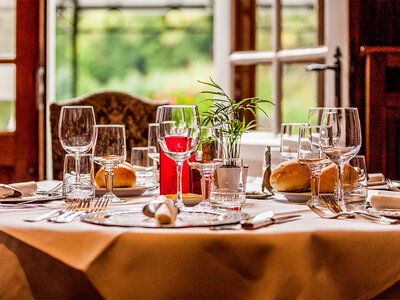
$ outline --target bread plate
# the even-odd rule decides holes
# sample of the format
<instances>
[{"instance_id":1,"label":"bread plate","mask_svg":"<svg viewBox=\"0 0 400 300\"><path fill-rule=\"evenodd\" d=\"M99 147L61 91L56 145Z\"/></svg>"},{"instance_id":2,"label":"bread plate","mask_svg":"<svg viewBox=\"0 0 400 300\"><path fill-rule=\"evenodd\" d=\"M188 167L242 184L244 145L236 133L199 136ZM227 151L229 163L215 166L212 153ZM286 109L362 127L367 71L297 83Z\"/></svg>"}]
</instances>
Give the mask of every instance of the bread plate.
<instances>
[{"instance_id":1,"label":"bread plate","mask_svg":"<svg viewBox=\"0 0 400 300\"><path fill-rule=\"evenodd\" d=\"M311 192L309 191L305 191L307 192L277 192L283 195L288 201L293 202L299 203L303 203L307 201L311 198Z\"/></svg>"},{"instance_id":2,"label":"bread plate","mask_svg":"<svg viewBox=\"0 0 400 300\"><path fill-rule=\"evenodd\" d=\"M146 192L147 191L157 188L156 186L152 187L137 186L133 187L115 188L114 187L113 191L116 196L121 197L130 197L139 196ZM106 193L106 189L104 188L96 188L95 192L96 196L101 196Z\"/></svg>"}]
</instances>

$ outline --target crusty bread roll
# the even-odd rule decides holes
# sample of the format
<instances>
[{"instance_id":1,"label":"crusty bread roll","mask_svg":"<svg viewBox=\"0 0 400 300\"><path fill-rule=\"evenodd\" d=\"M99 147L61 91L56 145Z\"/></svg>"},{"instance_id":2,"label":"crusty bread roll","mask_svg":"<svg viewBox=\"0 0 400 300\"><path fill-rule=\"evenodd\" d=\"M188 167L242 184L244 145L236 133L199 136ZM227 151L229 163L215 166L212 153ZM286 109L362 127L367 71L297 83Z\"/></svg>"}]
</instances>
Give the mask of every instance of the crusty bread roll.
<instances>
[{"instance_id":1,"label":"crusty bread roll","mask_svg":"<svg viewBox=\"0 0 400 300\"><path fill-rule=\"evenodd\" d=\"M320 176L320 193L333 193L337 179L338 175L337 167L334 163L322 169ZM349 164L345 164L343 172L343 181L345 185L353 185L357 183L359 176L356 170Z\"/></svg>"},{"instance_id":2,"label":"crusty bread roll","mask_svg":"<svg viewBox=\"0 0 400 300\"><path fill-rule=\"evenodd\" d=\"M117 165L113 171L114 175L114 187L134 187L136 183L136 175L133 167L130 163L126 162ZM96 173L95 180L97 187L101 188L105 188L105 171L103 167L101 167L101 169Z\"/></svg>"},{"instance_id":3,"label":"crusty bread roll","mask_svg":"<svg viewBox=\"0 0 400 300\"><path fill-rule=\"evenodd\" d=\"M276 191L287 192L300 192L308 190L310 187L310 178L311 174L309 169L304 165L299 164L296 160L292 160L290 161L286 161L279 164L272 173L270 179L270 184Z\"/></svg>"}]
</instances>

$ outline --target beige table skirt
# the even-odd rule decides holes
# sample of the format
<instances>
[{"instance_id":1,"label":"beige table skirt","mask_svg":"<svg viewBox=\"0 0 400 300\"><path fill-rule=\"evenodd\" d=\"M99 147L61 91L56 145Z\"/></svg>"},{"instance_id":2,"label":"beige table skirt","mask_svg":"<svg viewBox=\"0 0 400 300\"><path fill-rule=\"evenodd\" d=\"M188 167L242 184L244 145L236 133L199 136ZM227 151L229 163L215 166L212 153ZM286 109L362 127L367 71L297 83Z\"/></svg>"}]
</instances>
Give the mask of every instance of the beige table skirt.
<instances>
[{"instance_id":1,"label":"beige table skirt","mask_svg":"<svg viewBox=\"0 0 400 300\"><path fill-rule=\"evenodd\" d=\"M0 298L98 298L115 299L134 298L157 299L261 299L280 298L321 299L356 298L365 299L374 297L387 289L400 280L400 226L380 225L357 219L323 220L303 206L279 199L263 201L257 200L249 201L245 208L249 213L269 209L279 212L295 211L302 213L302 219L253 231L212 231L207 228L167 229L126 228L99 226L77 221L69 224L37 223L27 223L21 220L25 216L31 217L42 214L44 210L0 210L0 262L4 267L0 269ZM116 209L142 205L144 199L136 199Z\"/></svg>"}]
</instances>

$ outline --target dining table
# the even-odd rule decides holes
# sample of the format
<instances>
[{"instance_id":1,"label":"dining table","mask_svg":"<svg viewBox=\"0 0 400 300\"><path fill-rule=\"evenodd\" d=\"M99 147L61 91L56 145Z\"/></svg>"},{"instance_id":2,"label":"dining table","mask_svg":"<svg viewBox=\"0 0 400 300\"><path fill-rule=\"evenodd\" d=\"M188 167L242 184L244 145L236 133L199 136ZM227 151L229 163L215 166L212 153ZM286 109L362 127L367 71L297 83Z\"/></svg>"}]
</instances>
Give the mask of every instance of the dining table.
<instances>
[{"instance_id":1,"label":"dining table","mask_svg":"<svg viewBox=\"0 0 400 300\"><path fill-rule=\"evenodd\" d=\"M67 206L63 201L52 201L39 206L15 207L0 207L0 299L65 299L291 299L363 299L400 297L400 225L387 225L374 223L362 218L323 219L308 208L303 201L288 201L280 192L265 199L247 199L243 209L249 215L270 210L279 215L298 214L302 217L295 220L251 230L233 226L220 230L208 226L180 228L151 228L98 225L77 219L70 223L27 222L23 219L37 217L48 211ZM153 198L157 191L151 191L139 196L124 197L128 202L108 205L109 212L141 208ZM248 185L260 189L256 179ZM369 197L377 192L370 190Z\"/></svg>"}]
</instances>

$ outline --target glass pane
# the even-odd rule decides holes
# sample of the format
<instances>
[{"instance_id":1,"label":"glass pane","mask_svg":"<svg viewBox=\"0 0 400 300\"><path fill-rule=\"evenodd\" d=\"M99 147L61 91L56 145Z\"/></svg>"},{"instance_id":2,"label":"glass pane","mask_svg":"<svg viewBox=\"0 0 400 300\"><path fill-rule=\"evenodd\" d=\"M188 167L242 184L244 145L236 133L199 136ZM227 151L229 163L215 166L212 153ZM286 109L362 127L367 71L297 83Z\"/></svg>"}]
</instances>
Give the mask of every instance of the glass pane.
<instances>
[{"instance_id":1,"label":"glass pane","mask_svg":"<svg viewBox=\"0 0 400 300\"><path fill-rule=\"evenodd\" d=\"M301 122L306 122L307 120L309 108L317 106L317 72L309 72L305 70L306 64L285 64L283 67L283 89L282 94L283 94L281 106L282 106L282 122L286 123Z\"/></svg>"},{"instance_id":2,"label":"glass pane","mask_svg":"<svg viewBox=\"0 0 400 300\"><path fill-rule=\"evenodd\" d=\"M272 73L272 69L271 65L260 64L256 66L256 95L266 100L269 100L273 102L272 97L272 88L273 84ZM260 106L268 115L267 117L259 108L256 113L257 118L256 121L259 126L256 130L267 131L273 131L273 127L275 118L275 106L269 103L265 103Z\"/></svg>"},{"instance_id":3,"label":"glass pane","mask_svg":"<svg viewBox=\"0 0 400 300\"><path fill-rule=\"evenodd\" d=\"M282 0L282 6L281 17L282 21L281 44L283 49L288 49L309 47L316 46L318 42L317 35L317 19L316 0Z\"/></svg>"},{"instance_id":4,"label":"glass pane","mask_svg":"<svg viewBox=\"0 0 400 300\"><path fill-rule=\"evenodd\" d=\"M15 56L16 19L16 0L1 0L0 3L0 58L14 58Z\"/></svg>"},{"instance_id":5,"label":"glass pane","mask_svg":"<svg viewBox=\"0 0 400 300\"><path fill-rule=\"evenodd\" d=\"M168 5L177 1L164 1L166 8L144 9L100 9L80 10L78 28L78 40L77 95L73 95L73 79L71 22L73 14L73 7L66 9L59 6L57 10L56 71L56 96L57 100L65 99L106 88L121 90L131 94L143 96L154 99L167 100L175 104L186 104L197 103L207 95L198 95L199 91L209 88L197 82L197 80L208 81L209 77L213 77L212 58L213 24L212 8L187 8L183 6L179 8L169 9Z\"/></svg>"},{"instance_id":6,"label":"glass pane","mask_svg":"<svg viewBox=\"0 0 400 300\"><path fill-rule=\"evenodd\" d=\"M270 51L272 48L272 35L271 37L272 29L272 0L257 0L257 4L256 27L256 50L263 51Z\"/></svg>"},{"instance_id":7,"label":"glass pane","mask_svg":"<svg viewBox=\"0 0 400 300\"><path fill-rule=\"evenodd\" d=\"M15 85L16 79L16 69L14 64L0 64L0 78L3 80L0 80L0 131L15 131L15 103L16 91Z\"/></svg>"}]
</instances>

